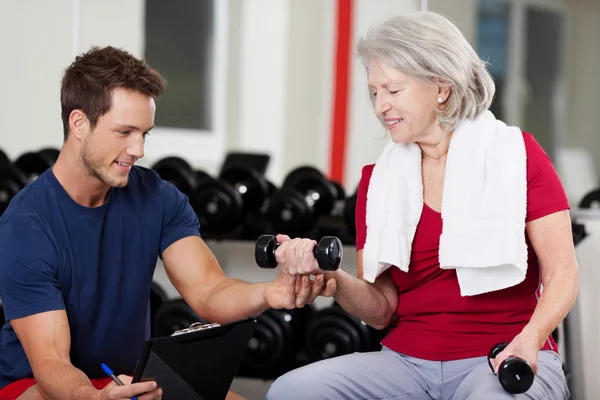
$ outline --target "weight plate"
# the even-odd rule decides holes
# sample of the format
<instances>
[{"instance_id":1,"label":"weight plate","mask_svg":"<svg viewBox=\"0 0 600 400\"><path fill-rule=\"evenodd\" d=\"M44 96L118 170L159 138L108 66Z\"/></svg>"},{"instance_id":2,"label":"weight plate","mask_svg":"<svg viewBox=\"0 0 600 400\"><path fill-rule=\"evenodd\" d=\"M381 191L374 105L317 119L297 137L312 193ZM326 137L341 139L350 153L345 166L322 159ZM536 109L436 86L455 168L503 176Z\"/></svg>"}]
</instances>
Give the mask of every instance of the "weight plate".
<instances>
[{"instance_id":1,"label":"weight plate","mask_svg":"<svg viewBox=\"0 0 600 400\"><path fill-rule=\"evenodd\" d=\"M579 207L583 209L589 209L593 208L595 209L600 208L600 189L596 189L586 194L580 202Z\"/></svg>"},{"instance_id":2,"label":"weight plate","mask_svg":"<svg viewBox=\"0 0 600 400\"><path fill-rule=\"evenodd\" d=\"M160 337L169 336L177 330L188 328L192 324L198 322L207 323L207 321L198 316L187 304L183 299L174 299L166 302L157 310L154 321L153 337Z\"/></svg>"},{"instance_id":3,"label":"weight plate","mask_svg":"<svg viewBox=\"0 0 600 400\"><path fill-rule=\"evenodd\" d=\"M14 163L15 167L16 167L24 173L28 180L28 184L32 182L44 172L48 169L52 167L55 163L50 158L44 155L41 155L36 152L27 152L18 157Z\"/></svg>"},{"instance_id":4,"label":"weight plate","mask_svg":"<svg viewBox=\"0 0 600 400\"><path fill-rule=\"evenodd\" d=\"M262 206L269 193L269 187L266 179L253 169L247 169L236 167L232 167L222 172L219 179L233 186L235 190L239 192L243 199L245 212L257 212Z\"/></svg>"},{"instance_id":5,"label":"weight plate","mask_svg":"<svg viewBox=\"0 0 600 400\"><path fill-rule=\"evenodd\" d=\"M282 310L268 309L257 318L257 324L253 336L249 341L246 353L238 371L239 376L256 377L263 379L274 379L299 365L296 357L304 344L304 334L307 321L314 312L314 308L311 304L304 307L291 310Z\"/></svg>"},{"instance_id":6,"label":"weight plate","mask_svg":"<svg viewBox=\"0 0 600 400\"><path fill-rule=\"evenodd\" d=\"M10 160L8 156L1 150L0 151L0 167L10 164Z\"/></svg>"},{"instance_id":7,"label":"weight plate","mask_svg":"<svg viewBox=\"0 0 600 400\"><path fill-rule=\"evenodd\" d=\"M151 290L149 298L150 315L151 327L152 331L154 331L154 323L156 314L160 308L164 303L168 301L168 297L165 292L160 286L160 285L153 281L151 286Z\"/></svg>"},{"instance_id":8,"label":"weight plate","mask_svg":"<svg viewBox=\"0 0 600 400\"><path fill-rule=\"evenodd\" d=\"M151 167L155 170L162 179L172 184L176 187L183 193L188 196L191 194L197 183L196 180L196 176L189 164L184 160L178 157L168 157L159 161Z\"/></svg>"},{"instance_id":9,"label":"weight plate","mask_svg":"<svg viewBox=\"0 0 600 400\"><path fill-rule=\"evenodd\" d=\"M195 170L196 180L197 184L200 184L202 182L213 179L210 174L209 174L206 172L201 170L197 170L196 172Z\"/></svg>"},{"instance_id":10,"label":"weight plate","mask_svg":"<svg viewBox=\"0 0 600 400\"><path fill-rule=\"evenodd\" d=\"M229 233L242 224L244 215L243 210L243 201L240 193L236 191L229 185L221 181L212 179L203 182L193 192L190 197L190 202L200 221L200 229L207 234L220 235Z\"/></svg>"},{"instance_id":11,"label":"weight plate","mask_svg":"<svg viewBox=\"0 0 600 400\"><path fill-rule=\"evenodd\" d=\"M283 188L270 198L268 207L266 213L268 219L277 233L282 233L294 237L300 236L307 233L313 228L315 220L315 215L300 193L290 188Z\"/></svg>"},{"instance_id":12,"label":"weight plate","mask_svg":"<svg viewBox=\"0 0 600 400\"><path fill-rule=\"evenodd\" d=\"M330 182L334 187L336 190L336 195L337 193L336 200L343 200L346 198L346 194L344 189L342 185L336 181L330 180Z\"/></svg>"},{"instance_id":13,"label":"weight plate","mask_svg":"<svg viewBox=\"0 0 600 400\"><path fill-rule=\"evenodd\" d=\"M283 183L282 187L295 189L301 193L307 198L309 202L314 203L314 212L318 215L326 214L331 212L334 206L338 193L334 185L324 177L322 173L313 167L304 166L295 169L287 176Z\"/></svg>"},{"instance_id":14,"label":"weight plate","mask_svg":"<svg viewBox=\"0 0 600 400\"><path fill-rule=\"evenodd\" d=\"M353 238L356 238L356 218L355 220L356 209L357 195L356 193L351 196L347 198L344 204L343 215L344 221L348 230Z\"/></svg>"},{"instance_id":15,"label":"weight plate","mask_svg":"<svg viewBox=\"0 0 600 400\"><path fill-rule=\"evenodd\" d=\"M258 317L254 333L249 341L248 346L242 364L251 370L256 369L266 372L277 368L284 360L286 353L286 349L289 345L289 336L285 322L281 318L277 311L273 309L268 309Z\"/></svg>"},{"instance_id":16,"label":"weight plate","mask_svg":"<svg viewBox=\"0 0 600 400\"><path fill-rule=\"evenodd\" d=\"M310 362L315 362L327 358L335 357L356 352L363 352L371 350L368 327L357 318L345 312L341 307L335 305L329 308L318 310L310 320L306 329L305 346L307 356Z\"/></svg>"},{"instance_id":17,"label":"weight plate","mask_svg":"<svg viewBox=\"0 0 600 400\"><path fill-rule=\"evenodd\" d=\"M277 190L277 189L274 183L270 181L267 181L267 183L269 190L268 197L272 196Z\"/></svg>"},{"instance_id":18,"label":"weight plate","mask_svg":"<svg viewBox=\"0 0 600 400\"><path fill-rule=\"evenodd\" d=\"M277 242L275 235L261 235L258 239L255 244L255 260L258 266L262 268L275 268L277 264L274 254L274 249Z\"/></svg>"},{"instance_id":19,"label":"weight plate","mask_svg":"<svg viewBox=\"0 0 600 400\"><path fill-rule=\"evenodd\" d=\"M291 186L293 187L298 180L308 178L306 177L317 179L324 178L323 173L314 167L310 166L300 166L290 171L284 180L282 187L287 187Z\"/></svg>"},{"instance_id":20,"label":"weight plate","mask_svg":"<svg viewBox=\"0 0 600 400\"><path fill-rule=\"evenodd\" d=\"M37 152L39 155L44 158L51 161L53 166L53 164L57 161L60 154L60 150L53 148L45 148Z\"/></svg>"},{"instance_id":21,"label":"weight plate","mask_svg":"<svg viewBox=\"0 0 600 400\"><path fill-rule=\"evenodd\" d=\"M27 180L21 171L11 164L8 164L0 168L0 216L7 209L12 198L18 194L27 184Z\"/></svg>"}]
</instances>

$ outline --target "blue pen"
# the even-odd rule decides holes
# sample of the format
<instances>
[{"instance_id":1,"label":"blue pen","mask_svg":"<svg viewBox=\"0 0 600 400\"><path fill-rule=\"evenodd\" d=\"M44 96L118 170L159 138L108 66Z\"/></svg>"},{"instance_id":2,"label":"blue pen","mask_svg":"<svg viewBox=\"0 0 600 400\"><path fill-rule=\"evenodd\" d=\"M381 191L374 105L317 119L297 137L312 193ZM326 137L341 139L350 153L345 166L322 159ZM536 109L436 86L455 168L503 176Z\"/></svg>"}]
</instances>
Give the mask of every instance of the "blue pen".
<instances>
[{"instance_id":1,"label":"blue pen","mask_svg":"<svg viewBox=\"0 0 600 400\"><path fill-rule=\"evenodd\" d=\"M115 383L120 386L124 386L124 384L113 372L108 366L103 363L102 362L101 366L104 371L108 376L112 378ZM131 396L131 400L138 400L136 396L132 397Z\"/></svg>"}]
</instances>

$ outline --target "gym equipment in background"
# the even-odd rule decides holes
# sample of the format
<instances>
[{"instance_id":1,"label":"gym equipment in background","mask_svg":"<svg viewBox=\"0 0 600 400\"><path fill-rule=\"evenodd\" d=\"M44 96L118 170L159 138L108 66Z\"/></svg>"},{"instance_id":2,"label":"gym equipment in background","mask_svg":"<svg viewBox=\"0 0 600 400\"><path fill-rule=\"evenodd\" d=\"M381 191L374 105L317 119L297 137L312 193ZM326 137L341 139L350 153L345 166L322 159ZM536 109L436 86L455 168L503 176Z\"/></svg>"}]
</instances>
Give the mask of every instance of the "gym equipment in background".
<instances>
[{"instance_id":1,"label":"gym equipment in background","mask_svg":"<svg viewBox=\"0 0 600 400\"><path fill-rule=\"evenodd\" d=\"M175 331L187 328L192 324L197 322L206 323L209 322L199 316L191 308L182 298L169 300L164 302L156 312L154 319L154 327L152 333L152 337L159 337L170 336Z\"/></svg>"},{"instance_id":2,"label":"gym equipment in background","mask_svg":"<svg viewBox=\"0 0 600 400\"><path fill-rule=\"evenodd\" d=\"M387 333L387 329L377 330L369 326L359 319L344 310L335 302L331 307L321 309L315 313L308 322L305 335L305 349L309 362L313 362L356 352L365 352L381 350L380 342Z\"/></svg>"},{"instance_id":3,"label":"gym equipment in background","mask_svg":"<svg viewBox=\"0 0 600 400\"><path fill-rule=\"evenodd\" d=\"M270 197L266 214L275 231L279 233L283 233L293 237L309 235L320 217L331 213L338 200L343 200L344 192L340 185L329 180L316 168L309 166L301 166L292 170L286 177L280 189Z\"/></svg>"},{"instance_id":4,"label":"gym equipment in background","mask_svg":"<svg viewBox=\"0 0 600 400\"><path fill-rule=\"evenodd\" d=\"M579 208L586 209L596 209L600 208L600 188L592 191L586 194L581 200L579 206Z\"/></svg>"},{"instance_id":5,"label":"gym equipment in background","mask_svg":"<svg viewBox=\"0 0 600 400\"><path fill-rule=\"evenodd\" d=\"M13 164L9 163L4 165L0 166L0 215L2 215L9 205L12 198L18 194L28 183L27 177L16 167Z\"/></svg>"},{"instance_id":6,"label":"gym equipment in background","mask_svg":"<svg viewBox=\"0 0 600 400\"><path fill-rule=\"evenodd\" d=\"M252 337L249 341L246 352L238 370L237 376L258 378L266 380L273 379L297 367L307 363L303 359L303 346L305 341L304 336L307 322L316 310L311 304L303 307L290 310L280 309L268 309L257 318L257 323Z\"/></svg>"},{"instance_id":7,"label":"gym equipment in background","mask_svg":"<svg viewBox=\"0 0 600 400\"><path fill-rule=\"evenodd\" d=\"M8 164L10 164L10 160L6 153L0 149L0 168L5 165Z\"/></svg>"},{"instance_id":8,"label":"gym equipment in background","mask_svg":"<svg viewBox=\"0 0 600 400\"><path fill-rule=\"evenodd\" d=\"M504 360L499 367L497 375L501 385L508 393L515 394L525 393L531 386L534 380L534 372L532 367L526 360L513 356ZM493 372L493 368L490 359L494 359L509 343L499 343L492 347L488 355L488 365Z\"/></svg>"},{"instance_id":9,"label":"gym equipment in background","mask_svg":"<svg viewBox=\"0 0 600 400\"><path fill-rule=\"evenodd\" d=\"M190 195L190 203L199 218L202 232L212 237L219 237L228 236L235 232L239 234L247 225L251 216L259 214L264 203L270 194L274 187L264 176L270 158L267 154L245 153L228 153L224 161L217 179L205 179L197 185Z\"/></svg>"},{"instance_id":10,"label":"gym equipment in background","mask_svg":"<svg viewBox=\"0 0 600 400\"><path fill-rule=\"evenodd\" d=\"M356 239L356 222L355 215L356 211L357 193L355 192L354 194L346 198L344 203L343 216L347 229L350 234L352 238Z\"/></svg>"},{"instance_id":11,"label":"gym equipment in background","mask_svg":"<svg viewBox=\"0 0 600 400\"><path fill-rule=\"evenodd\" d=\"M200 181L209 178L209 175L203 171L194 171L188 162L179 157L173 156L168 156L153 164L151 168L164 180L170 183L180 190L184 194L189 197Z\"/></svg>"},{"instance_id":12,"label":"gym equipment in background","mask_svg":"<svg viewBox=\"0 0 600 400\"><path fill-rule=\"evenodd\" d=\"M317 261L320 269L324 271L334 271L338 269L343 257L343 247L341 241L336 237L328 236L322 238L319 242L313 249L313 254ZM279 245L275 235L261 235L255 245L255 260L258 266L262 268L277 268L277 263L275 256L275 252Z\"/></svg>"},{"instance_id":13,"label":"gym equipment in background","mask_svg":"<svg viewBox=\"0 0 600 400\"><path fill-rule=\"evenodd\" d=\"M53 166L60 152L56 149L46 148L39 151L26 152L17 158L13 164L4 152L0 152L0 216L6 210L13 197L26 186L38 177L42 173Z\"/></svg>"},{"instance_id":14,"label":"gym equipment in background","mask_svg":"<svg viewBox=\"0 0 600 400\"><path fill-rule=\"evenodd\" d=\"M155 321L158 310L162 307L164 303L168 301L168 297L166 293L162 288L157 282L153 281L151 287L149 298L150 318L151 332L154 332L155 328Z\"/></svg>"},{"instance_id":15,"label":"gym equipment in background","mask_svg":"<svg viewBox=\"0 0 600 400\"><path fill-rule=\"evenodd\" d=\"M28 184L32 182L40 176L45 171L53 166L57 160L60 153L57 149L46 148L35 152L27 152L22 154L14 161L14 165L26 176Z\"/></svg>"}]
</instances>

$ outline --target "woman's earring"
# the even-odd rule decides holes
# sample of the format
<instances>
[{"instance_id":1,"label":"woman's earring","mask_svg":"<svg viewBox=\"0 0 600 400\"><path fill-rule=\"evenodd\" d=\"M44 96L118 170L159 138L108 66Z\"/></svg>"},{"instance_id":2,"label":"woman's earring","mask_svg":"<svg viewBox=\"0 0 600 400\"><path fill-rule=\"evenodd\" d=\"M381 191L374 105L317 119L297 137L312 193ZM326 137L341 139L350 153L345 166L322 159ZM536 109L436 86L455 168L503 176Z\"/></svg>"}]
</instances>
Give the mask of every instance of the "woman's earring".
<instances>
[{"instance_id":1,"label":"woman's earring","mask_svg":"<svg viewBox=\"0 0 600 400\"><path fill-rule=\"evenodd\" d=\"M444 100L443 97L441 97L441 96L437 98L438 103L441 103L439 104L443 103Z\"/></svg>"}]
</instances>

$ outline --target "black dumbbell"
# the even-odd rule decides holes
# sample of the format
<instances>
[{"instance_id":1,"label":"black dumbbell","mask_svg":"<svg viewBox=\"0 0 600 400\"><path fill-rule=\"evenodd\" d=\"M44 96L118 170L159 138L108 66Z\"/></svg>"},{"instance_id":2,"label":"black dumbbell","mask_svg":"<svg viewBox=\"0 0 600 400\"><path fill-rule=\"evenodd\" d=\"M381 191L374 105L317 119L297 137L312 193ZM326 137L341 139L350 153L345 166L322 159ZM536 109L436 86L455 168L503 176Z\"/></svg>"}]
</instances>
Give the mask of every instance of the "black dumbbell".
<instances>
[{"instance_id":1,"label":"black dumbbell","mask_svg":"<svg viewBox=\"0 0 600 400\"><path fill-rule=\"evenodd\" d=\"M577 246L581 241L585 239L588 235L585 225L577 221L571 221L572 231L574 246Z\"/></svg>"},{"instance_id":2,"label":"black dumbbell","mask_svg":"<svg viewBox=\"0 0 600 400\"><path fill-rule=\"evenodd\" d=\"M183 299L172 299L163 303L159 309L158 309L154 318L154 328L152 333L153 337L162 337L172 335L175 331L187 328L192 324L197 322L208 323L195 312L189 306Z\"/></svg>"},{"instance_id":3,"label":"black dumbbell","mask_svg":"<svg viewBox=\"0 0 600 400\"><path fill-rule=\"evenodd\" d=\"M312 305L305 305L304 307L291 310L279 309L268 309L259 316L252 336L248 343L247 349L236 376L258 378L267 380L276 378L294 368L302 362L297 358L304 344L304 335L306 324L315 310Z\"/></svg>"},{"instance_id":4,"label":"black dumbbell","mask_svg":"<svg viewBox=\"0 0 600 400\"><path fill-rule=\"evenodd\" d=\"M358 318L346 312L335 302L331 307L321 309L314 314L307 325L305 339L305 349L309 362L315 362L323 359L335 357L356 352L365 352L381 350L380 342L385 335L386 330L377 330L369 326Z\"/></svg>"},{"instance_id":5,"label":"black dumbbell","mask_svg":"<svg viewBox=\"0 0 600 400\"><path fill-rule=\"evenodd\" d=\"M28 184L32 182L40 176L44 172L53 166L56 162L60 153L57 149L47 148L42 150L33 152L26 152L22 154L15 160L14 165L26 176Z\"/></svg>"},{"instance_id":6,"label":"black dumbbell","mask_svg":"<svg viewBox=\"0 0 600 400\"><path fill-rule=\"evenodd\" d=\"M158 311L163 305L164 303L168 301L168 297L166 293L159 284L153 281L151 285L151 289L149 297L150 320L151 326L151 332L154 332L156 316Z\"/></svg>"},{"instance_id":7,"label":"black dumbbell","mask_svg":"<svg viewBox=\"0 0 600 400\"><path fill-rule=\"evenodd\" d=\"M579 208L586 209L591 209L591 208L595 209L600 208L600 189L596 189L586 194L582 199L579 204Z\"/></svg>"},{"instance_id":8,"label":"black dumbbell","mask_svg":"<svg viewBox=\"0 0 600 400\"><path fill-rule=\"evenodd\" d=\"M0 151L0 168L5 165L6 165L10 164L10 160L6 153L1 150Z\"/></svg>"},{"instance_id":9,"label":"black dumbbell","mask_svg":"<svg viewBox=\"0 0 600 400\"><path fill-rule=\"evenodd\" d=\"M23 173L23 172L12 164L10 163L4 165L0 165L0 215L2 215L9 205L13 197L17 195L28 183L27 177Z\"/></svg>"},{"instance_id":10,"label":"black dumbbell","mask_svg":"<svg viewBox=\"0 0 600 400\"><path fill-rule=\"evenodd\" d=\"M280 190L275 193L269 200L269 204L266 213L269 220L276 231L285 233L291 236L299 236L306 235L314 226L320 216L331 213L337 200L342 200L344 194L341 186L329 180L318 169L308 166L302 166L291 171L285 179Z\"/></svg>"},{"instance_id":11,"label":"black dumbbell","mask_svg":"<svg viewBox=\"0 0 600 400\"><path fill-rule=\"evenodd\" d=\"M339 238L332 236L324 236L313 249L314 256L317 260L319 267L322 271L334 271L338 269L343 257L343 247ZM258 239L255 245L255 258L257 265L263 268L276 268L278 264L274 253L279 246L275 235L261 235Z\"/></svg>"},{"instance_id":12,"label":"black dumbbell","mask_svg":"<svg viewBox=\"0 0 600 400\"><path fill-rule=\"evenodd\" d=\"M535 375L532 367L527 361L517 357L511 356L502 362L498 370L498 378L505 391L512 394L518 394L526 392L530 388L533 383ZM493 372L493 367L490 360L495 358L500 352L504 350L508 343L504 342L505 343L499 343L492 347L488 355L488 365Z\"/></svg>"},{"instance_id":13,"label":"black dumbbell","mask_svg":"<svg viewBox=\"0 0 600 400\"><path fill-rule=\"evenodd\" d=\"M170 156L160 160L151 166L152 169L157 172L162 179L170 183L180 190L185 195L190 196L199 183L205 179L209 178L209 175L203 171L195 171L187 161L179 157L174 156Z\"/></svg>"},{"instance_id":14,"label":"black dumbbell","mask_svg":"<svg viewBox=\"0 0 600 400\"><path fill-rule=\"evenodd\" d=\"M221 172L218 179L206 179L199 183L190 196L190 202L200 221L201 230L211 235L224 235L230 233L242 225L248 215L258 212L269 194L270 189L267 180L258 172L250 168L232 167Z\"/></svg>"},{"instance_id":15,"label":"black dumbbell","mask_svg":"<svg viewBox=\"0 0 600 400\"><path fill-rule=\"evenodd\" d=\"M355 218L357 198L357 193L355 193L351 196L346 198L344 203L343 216L347 229L350 234L352 238L356 239L356 218Z\"/></svg>"}]
</instances>

